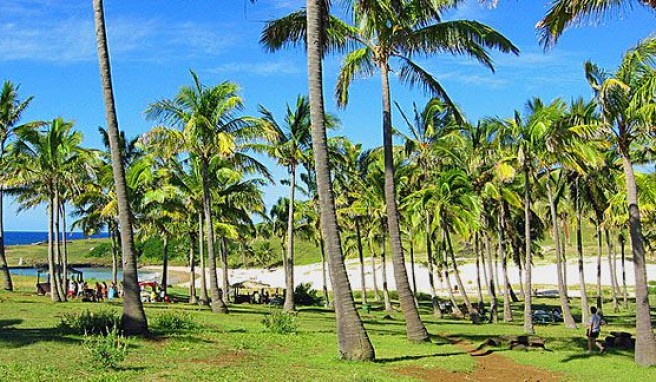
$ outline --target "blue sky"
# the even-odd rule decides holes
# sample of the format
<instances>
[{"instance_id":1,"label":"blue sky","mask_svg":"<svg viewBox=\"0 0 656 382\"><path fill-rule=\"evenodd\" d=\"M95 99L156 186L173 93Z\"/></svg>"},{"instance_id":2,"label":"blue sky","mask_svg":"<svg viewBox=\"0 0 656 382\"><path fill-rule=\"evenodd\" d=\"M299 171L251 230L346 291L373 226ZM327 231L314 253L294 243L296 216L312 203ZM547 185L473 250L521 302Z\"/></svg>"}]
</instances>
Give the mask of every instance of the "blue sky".
<instances>
[{"instance_id":1,"label":"blue sky","mask_svg":"<svg viewBox=\"0 0 656 382\"><path fill-rule=\"evenodd\" d=\"M106 15L120 128L132 137L147 131L153 124L143 118L143 112L151 101L174 96L180 86L190 83L189 69L196 71L204 84L212 85L228 79L240 84L247 107L246 113L255 115L259 103L282 118L286 103L292 103L298 94L306 93L306 64L302 49L293 49L273 54L263 51L258 41L264 21L281 16L304 5L304 0L260 0L255 6L246 0L165 0L131 1L105 0ZM567 100L580 96L588 98L592 95L583 75L583 62L589 59L609 69L616 67L624 51L654 32L654 14L640 7L624 9L600 22L593 21L567 31L555 48L545 53L539 45L534 25L547 10L548 0L502 0L497 8L491 9L470 0L444 19L474 19L494 27L521 49L520 57L493 54L496 66L494 74L468 58L439 55L419 61L438 78L470 120L488 116L508 116L532 97L538 96L547 101L559 96ZM20 96L36 96L23 120L63 118L75 121L76 127L85 133L85 146L101 146L96 127L105 125L98 71L91 1L49 0L1 0L0 5L0 81L9 80L21 85ZM377 77L354 81L350 94L350 103L345 110L337 110L332 95L341 57L328 57L324 67L327 108L340 117L343 127L334 134L345 135L369 148L381 144L380 82ZM15 206L8 197L4 213L5 230L46 230L46 216L43 208L17 214ZM418 90L412 91L393 80L392 97L408 110L414 101L421 105L426 99ZM285 186L269 186L265 194L268 205L287 193ZM284 170L265 160L278 180L286 176ZM404 128L397 117L397 127Z\"/></svg>"}]
</instances>

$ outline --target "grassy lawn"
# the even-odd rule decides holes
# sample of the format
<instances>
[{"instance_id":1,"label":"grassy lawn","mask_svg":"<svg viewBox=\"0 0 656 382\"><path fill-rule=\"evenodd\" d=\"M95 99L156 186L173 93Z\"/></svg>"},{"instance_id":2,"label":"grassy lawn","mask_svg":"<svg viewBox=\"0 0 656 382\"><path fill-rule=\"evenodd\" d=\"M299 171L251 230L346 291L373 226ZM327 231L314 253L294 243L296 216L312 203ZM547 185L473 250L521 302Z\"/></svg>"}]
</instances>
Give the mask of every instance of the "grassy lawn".
<instances>
[{"instance_id":1,"label":"grassy lawn","mask_svg":"<svg viewBox=\"0 0 656 382\"><path fill-rule=\"evenodd\" d=\"M88 309L94 311L110 309L120 312L120 303L91 303L71 302L53 305L48 298L31 295L33 279L19 276L16 280L19 290L12 293L0 291L0 376L0 380L42 381L51 380L129 381L146 379L150 381L178 380L277 381L317 380L352 381L414 381L404 370L439 370L469 373L476 368L476 359L460 347L450 344L447 338L461 338L475 345L492 336L521 333L522 304L513 305L516 323L474 325L465 321L449 319L437 320L430 315L430 302L421 303L422 315L432 336L432 343L412 344L405 340L403 316L400 312L391 314L391 319L384 318L385 312L375 310L362 316L376 351L377 361L372 363L343 362L337 359L334 313L322 308L301 308L297 315L298 333L292 336L266 333L261 321L270 308L262 306L232 305L230 315L214 315L208 308L183 304L146 304L146 311L151 321L165 312L187 312L201 328L191 331L159 334L148 339L134 338L129 339L129 354L119 369L106 371L93 368L82 336L63 334L57 327L63 314ZM547 350L513 351L495 348L492 352L506 358L518 365L530 365L556 372L563 381L647 381L656 379L656 369L647 369L636 366L629 351L614 351L602 356L585 354L584 329L568 330L561 325L537 326L538 334L547 339ZM604 333L614 330L634 331L631 311L605 317L609 324L602 329ZM535 304L549 308L557 306L557 299L539 298ZM176 287L172 293L182 295L186 290ZM578 314L577 301L573 301L574 314Z\"/></svg>"}]
</instances>

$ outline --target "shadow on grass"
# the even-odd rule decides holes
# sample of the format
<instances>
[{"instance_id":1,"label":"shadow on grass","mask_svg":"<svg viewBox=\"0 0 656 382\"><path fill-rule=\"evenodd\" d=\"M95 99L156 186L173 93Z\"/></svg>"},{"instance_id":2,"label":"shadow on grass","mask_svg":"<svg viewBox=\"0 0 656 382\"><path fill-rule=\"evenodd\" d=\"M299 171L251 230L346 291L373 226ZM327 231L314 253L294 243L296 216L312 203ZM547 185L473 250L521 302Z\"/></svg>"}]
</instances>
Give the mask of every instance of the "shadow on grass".
<instances>
[{"instance_id":1,"label":"shadow on grass","mask_svg":"<svg viewBox=\"0 0 656 382\"><path fill-rule=\"evenodd\" d=\"M395 357L387 358L378 358L373 362L376 363L385 364L404 361L408 361L424 359L428 358L441 357L446 357L460 355L464 355L468 353L461 351L455 351L457 352L444 353L421 355L412 355Z\"/></svg>"},{"instance_id":2,"label":"shadow on grass","mask_svg":"<svg viewBox=\"0 0 656 382\"><path fill-rule=\"evenodd\" d=\"M51 342L59 342L71 344L78 344L82 342L81 340L63 335L59 328L16 328L12 326L21 324L25 320L17 319L0 320L0 347L18 348L31 345L35 343L44 341Z\"/></svg>"}]
</instances>

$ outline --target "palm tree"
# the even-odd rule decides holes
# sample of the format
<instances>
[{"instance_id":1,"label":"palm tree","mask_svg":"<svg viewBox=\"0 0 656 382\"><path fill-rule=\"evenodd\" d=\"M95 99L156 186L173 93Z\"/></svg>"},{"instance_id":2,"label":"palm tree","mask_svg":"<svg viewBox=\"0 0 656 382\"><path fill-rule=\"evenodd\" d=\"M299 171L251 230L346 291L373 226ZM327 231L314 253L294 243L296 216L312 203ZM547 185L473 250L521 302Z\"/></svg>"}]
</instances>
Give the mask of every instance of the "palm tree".
<instances>
[{"instance_id":1,"label":"palm tree","mask_svg":"<svg viewBox=\"0 0 656 382\"><path fill-rule=\"evenodd\" d=\"M294 111L287 104L287 112L285 118L285 127L280 126L271 112L262 106L260 106L264 128L267 133L269 143L267 149L269 156L276 159L279 164L286 167L289 175L289 199L287 241L287 256L283 258L286 277L286 293L284 305L284 310L291 311L295 310L294 297L294 213L296 182L296 170L299 165L306 162L311 150L310 123L310 114L308 99L302 96L298 96Z\"/></svg>"},{"instance_id":2,"label":"palm tree","mask_svg":"<svg viewBox=\"0 0 656 382\"><path fill-rule=\"evenodd\" d=\"M118 204L121 241L123 261L123 283L124 290L122 324L122 328L127 335L139 335L148 333L148 327L145 312L140 298L132 224L132 220L127 189L125 182L125 176L122 157L120 150L119 131L113 92L110 63L105 23L103 0L93 0L93 6L100 75L101 79L105 106L115 188Z\"/></svg>"},{"instance_id":3,"label":"palm tree","mask_svg":"<svg viewBox=\"0 0 656 382\"><path fill-rule=\"evenodd\" d=\"M585 63L586 76L595 93L603 118L599 131L613 143L622 160L627 192L627 202L629 210L629 231L631 240L636 282L636 344L635 359L638 364L647 366L656 364L656 343L651 322L645 263L645 254L635 174L632 166L631 147L642 135L647 134L654 125L656 117L653 101L656 91L656 71L654 67L654 59L656 55L656 38L648 38L626 53L616 73L606 73L590 62Z\"/></svg>"},{"instance_id":4,"label":"palm tree","mask_svg":"<svg viewBox=\"0 0 656 382\"><path fill-rule=\"evenodd\" d=\"M29 97L22 101L19 98L18 93L19 87L8 81L4 81L0 96L0 170L4 168L5 163L6 145L16 129L22 128L18 124L24 111L29 105L33 97ZM6 258L4 240L3 197L4 199L4 184L0 183L0 275L5 290L12 291L13 285ZM5 173L0 173L0 179L4 177Z\"/></svg>"}]
</instances>

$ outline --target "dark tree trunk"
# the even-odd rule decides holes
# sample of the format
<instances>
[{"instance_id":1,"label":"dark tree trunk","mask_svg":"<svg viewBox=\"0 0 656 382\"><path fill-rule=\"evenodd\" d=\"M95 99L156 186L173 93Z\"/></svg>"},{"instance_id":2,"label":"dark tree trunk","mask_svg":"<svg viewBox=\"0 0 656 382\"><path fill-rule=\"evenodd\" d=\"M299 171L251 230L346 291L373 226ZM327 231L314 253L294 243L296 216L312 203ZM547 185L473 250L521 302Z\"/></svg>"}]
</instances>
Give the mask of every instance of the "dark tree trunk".
<instances>
[{"instance_id":1,"label":"dark tree trunk","mask_svg":"<svg viewBox=\"0 0 656 382\"><path fill-rule=\"evenodd\" d=\"M411 270L410 274L411 278L411 285L413 294L415 299L415 303L418 308L419 306L417 294L416 276L415 267L414 247L413 238L413 233L410 231L409 250Z\"/></svg>"},{"instance_id":2,"label":"dark tree trunk","mask_svg":"<svg viewBox=\"0 0 656 382\"><path fill-rule=\"evenodd\" d=\"M325 244L322 233L320 233L321 238L320 239L320 251L321 255L322 273L322 287L323 293L325 300L325 304L328 308L332 306L331 301L329 297L327 285L327 261L325 253Z\"/></svg>"},{"instance_id":3,"label":"dark tree trunk","mask_svg":"<svg viewBox=\"0 0 656 382\"><path fill-rule=\"evenodd\" d=\"M196 290L196 274L195 261L196 263L195 254L195 247L196 243L195 236L193 232L189 232L189 255L190 275L189 296L190 294L189 303L192 304L196 304L198 301Z\"/></svg>"},{"instance_id":4,"label":"dark tree trunk","mask_svg":"<svg viewBox=\"0 0 656 382\"><path fill-rule=\"evenodd\" d=\"M3 208L4 192L2 187L0 187L0 276L2 279L3 288L9 291L13 291L13 284L6 257L6 250L4 242L4 227Z\"/></svg>"},{"instance_id":5,"label":"dark tree trunk","mask_svg":"<svg viewBox=\"0 0 656 382\"><path fill-rule=\"evenodd\" d=\"M439 306L439 300L436 294L433 265L434 261L432 249L432 231L431 227L432 221L432 217L428 211L426 211L425 233L425 237L427 258L427 267L429 284L432 304L433 310L433 314L438 317L442 317L442 313Z\"/></svg>"},{"instance_id":6,"label":"dark tree trunk","mask_svg":"<svg viewBox=\"0 0 656 382\"><path fill-rule=\"evenodd\" d=\"M502 269L502 274L504 289L503 302L504 300L504 322L512 322L513 320L511 308L510 291L507 275L507 257L505 233L506 222L505 219L505 206L501 205L499 216L498 230L499 252L501 257Z\"/></svg>"},{"instance_id":7,"label":"dark tree trunk","mask_svg":"<svg viewBox=\"0 0 656 382\"><path fill-rule=\"evenodd\" d=\"M355 217L355 221L356 235L358 254L360 270L361 286L361 300L362 304L367 304L366 288L365 277L365 268L363 251L360 225L359 218Z\"/></svg>"},{"instance_id":8,"label":"dark tree trunk","mask_svg":"<svg viewBox=\"0 0 656 382\"><path fill-rule=\"evenodd\" d=\"M122 254L124 263L123 276L124 289L122 325L125 335L139 335L148 333L148 329L146 317L141 300L138 282L137 266L134 246L131 214L120 146L119 132L111 78L111 72L105 25L103 0L93 0L95 27L99 60L99 67L102 84L107 123L107 129L110 146L114 182L116 195L118 203L120 232L121 236Z\"/></svg>"},{"instance_id":9,"label":"dark tree trunk","mask_svg":"<svg viewBox=\"0 0 656 382\"><path fill-rule=\"evenodd\" d=\"M165 291L167 290L168 280L168 236L166 233L163 237L163 258L162 271L161 286Z\"/></svg>"},{"instance_id":10,"label":"dark tree trunk","mask_svg":"<svg viewBox=\"0 0 656 382\"><path fill-rule=\"evenodd\" d=\"M118 245L116 235L117 234L112 226L108 225L108 229L110 234L111 247L112 257L112 283L118 286Z\"/></svg>"},{"instance_id":11,"label":"dark tree trunk","mask_svg":"<svg viewBox=\"0 0 656 382\"><path fill-rule=\"evenodd\" d=\"M222 296L224 301L229 301L229 290L230 286L229 279L228 254L228 250L227 241L225 236L221 236L221 256L222 280L222 292L223 292Z\"/></svg>"},{"instance_id":12,"label":"dark tree trunk","mask_svg":"<svg viewBox=\"0 0 656 382\"><path fill-rule=\"evenodd\" d=\"M601 273L602 251L602 242L601 221L601 217L597 216L596 222L597 242L597 276L596 299L596 306L599 311L603 311L603 302L601 282Z\"/></svg>"},{"instance_id":13,"label":"dark tree trunk","mask_svg":"<svg viewBox=\"0 0 656 382\"><path fill-rule=\"evenodd\" d=\"M381 261L382 265L381 269L382 277L383 296L385 311L392 311L393 308L389 294L388 284L387 279L387 272L386 249L386 237L385 232L386 228L384 223L381 232Z\"/></svg>"},{"instance_id":14,"label":"dark tree trunk","mask_svg":"<svg viewBox=\"0 0 656 382\"><path fill-rule=\"evenodd\" d=\"M471 314L476 312L468 297L466 293L465 288L460 276L456 259L455 258L454 252L449 232L445 222L443 228L445 235L447 247L447 250L453 266L453 271L456 282L459 288L461 297L465 304L468 314L472 315Z\"/></svg>"},{"instance_id":15,"label":"dark tree trunk","mask_svg":"<svg viewBox=\"0 0 656 382\"><path fill-rule=\"evenodd\" d=\"M477 291L478 305L480 306L483 302L482 286L481 273L481 269L479 243L478 232L475 232L473 239L473 250L475 258L476 280Z\"/></svg>"},{"instance_id":16,"label":"dark tree trunk","mask_svg":"<svg viewBox=\"0 0 656 382\"><path fill-rule=\"evenodd\" d=\"M421 342L429 340L429 335L420 317L409 282L406 269L401 239L398 208L397 209L393 156L393 132L391 114L390 92L387 62L382 62L380 66L382 82L383 126L383 144L385 168L385 199L387 211L389 233L396 286L401 308L405 317L408 341Z\"/></svg>"},{"instance_id":17,"label":"dark tree trunk","mask_svg":"<svg viewBox=\"0 0 656 382\"><path fill-rule=\"evenodd\" d=\"M323 235L326 241L326 249L328 253L330 277L333 288L337 327L338 353L340 358L349 360L372 361L375 356L374 349L369 339L355 306L341 248L341 243L330 176L327 141L324 120L322 69L322 45L321 40L324 16L328 13L323 0L307 0L307 39L308 75L313 151L321 214L320 218Z\"/></svg>"},{"instance_id":18,"label":"dark tree trunk","mask_svg":"<svg viewBox=\"0 0 656 382\"><path fill-rule=\"evenodd\" d=\"M621 252L621 262L622 282L623 304L624 308L627 309L629 308L628 300L627 285L626 281L625 260L625 238L622 232L619 237L620 246Z\"/></svg>"},{"instance_id":19,"label":"dark tree trunk","mask_svg":"<svg viewBox=\"0 0 656 382\"><path fill-rule=\"evenodd\" d=\"M203 213L199 211L198 218L198 235L199 257L199 264L201 269L201 273L200 280L201 281L200 294L199 302L203 305L207 305L209 301L207 286L207 272L205 264L204 243L203 217Z\"/></svg>"},{"instance_id":20,"label":"dark tree trunk","mask_svg":"<svg viewBox=\"0 0 656 382\"><path fill-rule=\"evenodd\" d=\"M54 227L54 198L51 193L49 197L48 210L48 217L49 221L48 232L48 260L49 272L50 294L52 302L61 302L62 300L59 289L56 285L57 281L56 277L57 271L55 256L53 235Z\"/></svg>"},{"instance_id":21,"label":"dark tree trunk","mask_svg":"<svg viewBox=\"0 0 656 382\"><path fill-rule=\"evenodd\" d=\"M548 179L546 182L547 193L552 220L554 243L556 249L558 281L558 289L563 318L566 327L572 329L576 329L576 324L570 310L565 287L563 278L562 265L562 256L559 237L559 229L557 209Z\"/></svg>"},{"instance_id":22,"label":"dark tree trunk","mask_svg":"<svg viewBox=\"0 0 656 382\"><path fill-rule=\"evenodd\" d=\"M294 293L294 265L293 261L294 253L294 211L296 168L294 164L291 164L289 172L290 181L288 219L287 232L287 258L285 271L287 275L286 280L286 289L285 300L283 308L286 311L291 311L295 310Z\"/></svg>"},{"instance_id":23,"label":"dark tree trunk","mask_svg":"<svg viewBox=\"0 0 656 382\"><path fill-rule=\"evenodd\" d=\"M67 237L66 214L65 203L61 203L62 230L63 244L63 252L62 263L63 269L62 271L63 275L64 287L64 291L68 290L67 289L68 277L68 259L67 242L66 235Z\"/></svg>"},{"instance_id":24,"label":"dark tree trunk","mask_svg":"<svg viewBox=\"0 0 656 382\"><path fill-rule=\"evenodd\" d=\"M372 243L376 240L370 239L369 242L369 246L371 254L371 260L370 265L371 263L372 281L372 285L374 296L375 302L380 302L382 299L379 291L377 279L376 262L376 254L375 245Z\"/></svg>"},{"instance_id":25,"label":"dark tree trunk","mask_svg":"<svg viewBox=\"0 0 656 382\"><path fill-rule=\"evenodd\" d=\"M62 301L66 301L66 289L64 285L65 280L62 280L62 258L60 238L61 231L60 228L60 206L59 191L56 189L55 193L53 210L54 208L54 226L53 230L54 240L55 262L55 278L56 282L55 284Z\"/></svg>"},{"instance_id":26,"label":"dark tree trunk","mask_svg":"<svg viewBox=\"0 0 656 382\"><path fill-rule=\"evenodd\" d=\"M446 239L446 232L442 229L442 240L441 244L442 256L442 264L443 278L446 285L447 295L452 304L452 314L458 317L462 317L463 313L454 297L453 292L453 288L449 277L448 264L448 257Z\"/></svg>"},{"instance_id":27,"label":"dark tree trunk","mask_svg":"<svg viewBox=\"0 0 656 382\"><path fill-rule=\"evenodd\" d=\"M637 197L637 189L634 173L630 159L627 153L622 153L623 166L627 191L627 200L629 208L629 228L632 247L632 254L634 263L636 288L636 333L635 362L643 366L649 366L656 365L656 340L654 336L651 320L649 298L647 286L647 277L645 261L645 255L641 223Z\"/></svg>"},{"instance_id":28,"label":"dark tree trunk","mask_svg":"<svg viewBox=\"0 0 656 382\"><path fill-rule=\"evenodd\" d=\"M581 299L582 321L581 321L584 325L588 323L589 307L586 290L584 271L584 269L582 235L581 222L582 221L581 214L581 205L579 183L579 178L577 177L575 181L575 188L576 192L575 197L576 219L576 240L578 260L578 266L580 290Z\"/></svg>"},{"instance_id":29,"label":"dark tree trunk","mask_svg":"<svg viewBox=\"0 0 656 382\"><path fill-rule=\"evenodd\" d=\"M612 247L611 242L610 233L608 229L604 229L604 232L607 249L607 254L610 274L611 288L612 307L614 312L619 312L619 307L617 293L617 287L615 275L615 268L613 262Z\"/></svg>"},{"instance_id":30,"label":"dark tree trunk","mask_svg":"<svg viewBox=\"0 0 656 382\"><path fill-rule=\"evenodd\" d=\"M209 183L208 164L208 160L203 157L202 164L203 200L203 205L205 220L205 233L207 241L207 248L210 277L210 284L211 306L212 311L216 313L228 313L228 309L221 295L218 283L214 235L212 211L211 210L211 196Z\"/></svg>"},{"instance_id":31,"label":"dark tree trunk","mask_svg":"<svg viewBox=\"0 0 656 382\"><path fill-rule=\"evenodd\" d=\"M488 280L488 286L490 293L490 322L498 323L498 303L495 288L494 278L492 277L493 273L492 267L493 267L490 238L484 230L483 235L484 240L487 259L488 272L490 276Z\"/></svg>"}]
</instances>

